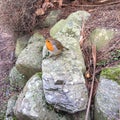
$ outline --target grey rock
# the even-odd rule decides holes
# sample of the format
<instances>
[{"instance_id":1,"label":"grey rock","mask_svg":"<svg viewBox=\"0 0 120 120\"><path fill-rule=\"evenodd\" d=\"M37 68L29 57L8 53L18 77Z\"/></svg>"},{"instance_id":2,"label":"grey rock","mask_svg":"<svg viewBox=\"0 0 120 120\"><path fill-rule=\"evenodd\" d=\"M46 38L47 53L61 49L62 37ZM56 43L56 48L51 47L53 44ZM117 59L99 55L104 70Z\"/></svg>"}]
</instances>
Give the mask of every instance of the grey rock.
<instances>
[{"instance_id":1,"label":"grey rock","mask_svg":"<svg viewBox=\"0 0 120 120\"><path fill-rule=\"evenodd\" d=\"M119 119L120 101L120 85L115 81L111 79L106 78L105 75L101 75L100 78L100 82L98 86L97 93L95 97L95 120L117 120ZM113 75L114 77L114 74Z\"/></svg>"},{"instance_id":2,"label":"grey rock","mask_svg":"<svg viewBox=\"0 0 120 120\"><path fill-rule=\"evenodd\" d=\"M16 62L16 67L20 73L24 74L27 78L29 78L37 72L40 72L41 71L42 61L42 53L43 45L45 44L43 39L37 42L34 42L28 45L21 53L18 58Z\"/></svg>"},{"instance_id":3,"label":"grey rock","mask_svg":"<svg viewBox=\"0 0 120 120\"><path fill-rule=\"evenodd\" d=\"M58 40L65 46L70 50L65 50L61 55L56 58L54 57L44 59L42 63L42 72L43 72L42 76L44 89L45 97L48 103L54 105L55 108L72 113L85 110L86 108L87 103L88 99L88 94L87 89L85 85L85 80L83 74L85 70L85 66L81 50L80 49L79 43L81 27L82 23L82 19L86 20L90 15L87 12L83 11L78 11L76 12L71 14L66 20L62 21L62 26L64 23L64 26L60 27L60 22L55 25L50 31L52 37ZM42 53L44 54L46 48L45 46Z\"/></svg>"},{"instance_id":4,"label":"grey rock","mask_svg":"<svg viewBox=\"0 0 120 120\"><path fill-rule=\"evenodd\" d=\"M61 20L51 28L50 33L50 35L54 37L54 38L59 37L59 39L63 39L61 38L62 36L63 35L67 36L68 39L70 37L75 38L78 40L79 40L81 35L80 34L81 28L83 21L87 20L90 15L88 12L84 11L79 11L75 12L69 15L67 19L63 20L63 19ZM68 42L69 40L70 39L66 40Z\"/></svg>"},{"instance_id":5,"label":"grey rock","mask_svg":"<svg viewBox=\"0 0 120 120\"><path fill-rule=\"evenodd\" d=\"M21 52L27 45L28 41L30 37L29 35L24 35L26 36L23 36L17 39L15 52L15 56L18 57Z\"/></svg>"},{"instance_id":6,"label":"grey rock","mask_svg":"<svg viewBox=\"0 0 120 120\"><path fill-rule=\"evenodd\" d=\"M99 50L103 48L108 45L108 44L113 37L114 37L115 33L116 32L112 29L98 28L97 28L91 33L90 38L90 39L95 46L96 44L97 50Z\"/></svg>"},{"instance_id":7,"label":"grey rock","mask_svg":"<svg viewBox=\"0 0 120 120\"><path fill-rule=\"evenodd\" d=\"M17 99L17 95L16 94L12 96L8 101L7 109L6 112L6 116L5 120L16 120L13 118L15 118L14 114L14 110L13 109L15 105Z\"/></svg>"},{"instance_id":8,"label":"grey rock","mask_svg":"<svg viewBox=\"0 0 120 120\"><path fill-rule=\"evenodd\" d=\"M29 80L21 93L18 98L16 104L14 108L14 112L16 116L19 120L66 120L65 116L59 115L61 114L56 113L52 107L46 104L43 92L43 88L42 81L40 75L41 77L41 73L38 73L36 74L29 79L31 80Z\"/></svg>"},{"instance_id":9,"label":"grey rock","mask_svg":"<svg viewBox=\"0 0 120 120\"><path fill-rule=\"evenodd\" d=\"M43 23L43 26L46 27L51 27L57 22L60 17L61 13L61 10L54 10L50 12L49 15L48 15Z\"/></svg>"},{"instance_id":10,"label":"grey rock","mask_svg":"<svg viewBox=\"0 0 120 120\"><path fill-rule=\"evenodd\" d=\"M9 74L10 85L14 88L19 88L20 89L24 87L27 81L27 78L17 70L15 66L11 69L11 70Z\"/></svg>"},{"instance_id":11,"label":"grey rock","mask_svg":"<svg viewBox=\"0 0 120 120\"><path fill-rule=\"evenodd\" d=\"M55 34L62 30L65 24L66 24L66 20L63 19L59 21L58 20L57 24L54 25L50 30L50 34L51 36L55 36Z\"/></svg>"},{"instance_id":12,"label":"grey rock","mask_svg":"<svg viewBox=\"0 0 120 120\"><path fill-rule=\"evenodd\" d=\"M45 41L45 37L44 39L43 35L41 35L37 30L30 38L28 42L28 44L31 44L37 42Z\"/></svg>"},{"instance_id":13,"label":"grey rock","mask_svg":"<svg viewBox=\"0 0 120 120\"><path fill-rule=\"evenodd\" d=\"M83 111L82 111L72 114L67 114L67 120L85 120L85 118L86 110ZM88 117L88 120L90 120L90 117Z\"/></svg>"}]
</instances>

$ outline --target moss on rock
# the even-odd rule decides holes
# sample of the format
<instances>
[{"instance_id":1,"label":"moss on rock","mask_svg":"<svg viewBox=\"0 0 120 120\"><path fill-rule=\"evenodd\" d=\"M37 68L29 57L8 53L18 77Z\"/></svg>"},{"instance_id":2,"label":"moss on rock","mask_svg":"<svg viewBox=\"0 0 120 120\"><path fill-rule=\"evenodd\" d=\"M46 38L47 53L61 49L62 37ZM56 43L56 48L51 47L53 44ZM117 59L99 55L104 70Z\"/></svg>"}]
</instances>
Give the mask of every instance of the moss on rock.
<instances>
[{"instance_id":1,"label":"moss on rock","mask_svg":"<svg viewBox=\"0 0 120 120\"><path fill-rule=\"evenodd\" d=\"M111 79L115 81L119 84L120 84L120 66L116 66L116 67L107 68L102 71L101 75L108 79Z\"/></svg>"}]
</instances>

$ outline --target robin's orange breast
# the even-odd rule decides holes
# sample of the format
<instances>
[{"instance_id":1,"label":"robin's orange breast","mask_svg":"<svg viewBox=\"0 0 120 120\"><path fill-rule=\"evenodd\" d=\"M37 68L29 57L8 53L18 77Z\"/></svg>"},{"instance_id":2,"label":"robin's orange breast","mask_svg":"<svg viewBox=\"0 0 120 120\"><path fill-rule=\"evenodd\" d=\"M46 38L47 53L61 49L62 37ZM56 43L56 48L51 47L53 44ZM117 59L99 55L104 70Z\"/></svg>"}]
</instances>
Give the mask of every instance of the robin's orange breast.
<instances>
[{"instance_id":1,"label":"robin's orange breast","mask_svg":"<svg viewBox=\"0 0 120 120\"><path fill-rule=\"evenodd\" d=\"M54 49L53 45L52 44L49 40L46 40L46 46L48 50L53 51Z\"/></svg>"}]
</instances>

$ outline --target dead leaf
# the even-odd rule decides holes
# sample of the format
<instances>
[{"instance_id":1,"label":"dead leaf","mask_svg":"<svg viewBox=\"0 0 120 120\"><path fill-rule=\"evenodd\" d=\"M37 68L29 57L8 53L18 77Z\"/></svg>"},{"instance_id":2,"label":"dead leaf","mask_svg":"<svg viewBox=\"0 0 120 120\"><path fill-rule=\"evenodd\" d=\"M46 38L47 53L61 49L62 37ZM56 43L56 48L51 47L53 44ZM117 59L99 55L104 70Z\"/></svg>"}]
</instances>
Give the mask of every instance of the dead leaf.
<instances>
[{"instance_id":1,"label":"dead leaf","mask_svg":"<svg viewBox=\"0 0 120 120\"><path fill-rule=\"evenodd\" d=\"M89 79L91 76L90 71L86 71L85 74L85 78Z\"/></svg>"},{"instance_id":2,"label":"dead leaf","mask_svg":"<svg viewBox=\"0 0 120 120\"><path fill-rule=\"evenodd\" d=\"M93 60L94 70L96 66L96 46L94 45L92 45L92 52Z\"/></svg>"},{"instance_id":3,"label":"dead leaf","mask_svg":"<svg viewBox=\"0 0 120 120\"><path fill-rule=\"evenodd\" d=\"M2 38L12 37L13 36L7 33L3 33L1 34Z\"/></svg>"},{"instance_id":4,"label":"dead leaf","mask_svg":"<svg viewBox=\"0 0 120 120\"><path fill-rule=\"evenodd\" d=\"M48 1L50 0L46 0L43 4L42 7L44 10L45 12L48 8L52 7L53 9L54 5L50 2Z\"/></svg>"},{"instance_id":5,"label":"dead leaf","mask_svg":"<svg viewBox=\"0 0 120 120\"><path fill-rule=\"evenodd\" d=\"M81 34L80 41L80 46L82 47L83 44L85 39L84 40L85 35L84 31L85 21L83 17L82 19L82 27L80 33Z\"/></svg>"},{"instance_id":6,"label":"dead leaf","mask_svg":"<svg viewBox=\"0 0 120 120\"><path fill-rule=\"evenodd\" d=\"M84 41L84 39L82 35L80 37L79 43L80 41L80 45L82 48Z\"/></svg>"},{"instance_id":7,"label":"dead leaf","mask_svg":"<svg viewBox=\"0 0 120 120\"><path fill-rule=\"evenodd\" d=\"M44 15L45 13L44 9L42 8L40 8L36 10L35 13L37 16Z\"/></svg>"},{"instance_id":8,"label":"dead leaf","mask_svg":"<svg viewBox=\"0 0 120 120\"><path fill-rule=\"evenodd\" d=\"M59 6L61 9L63 2L63 0L58 0Z\"/></svg>"}]
</instances>

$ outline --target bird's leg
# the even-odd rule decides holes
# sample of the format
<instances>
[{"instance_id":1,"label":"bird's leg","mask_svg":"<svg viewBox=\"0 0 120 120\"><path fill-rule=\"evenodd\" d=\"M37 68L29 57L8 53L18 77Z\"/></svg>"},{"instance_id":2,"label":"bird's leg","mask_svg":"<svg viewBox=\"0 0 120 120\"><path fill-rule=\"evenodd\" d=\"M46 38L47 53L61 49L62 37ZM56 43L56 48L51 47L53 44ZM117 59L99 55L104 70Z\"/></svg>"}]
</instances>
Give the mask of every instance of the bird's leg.
<instances>
[{"instance_id":1,"label":"bird's leg","mask_svg":"<svg viewBox=\"0 0 120 120\"><path fill-rule=\"evenodd\" d=\"M47 53L50 53L46 55L43 59L45 59L49 58L54 57L53 59L55 60L59 57L61 57L59 56L63 53L60 53L56 55L49 52Z\"/></svg>"},{"instance_id":2,"label":"bird's leg","mask_svg":"<svg viewBox=\"0 0 120 120\"><path fill-rule=\"evenodd\" d=\"M50 53L48 51L47 53L43 58L43 60L47 58L48 58Z\"/></svg>"}]
</instances>

